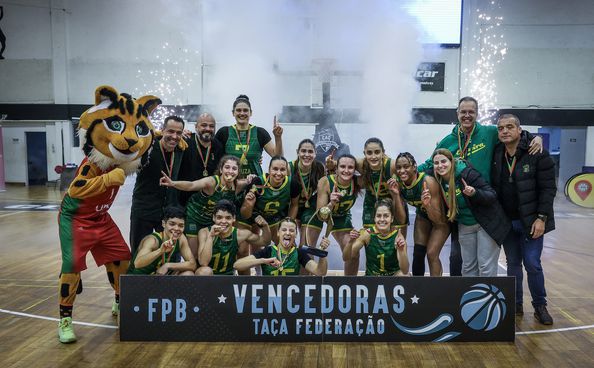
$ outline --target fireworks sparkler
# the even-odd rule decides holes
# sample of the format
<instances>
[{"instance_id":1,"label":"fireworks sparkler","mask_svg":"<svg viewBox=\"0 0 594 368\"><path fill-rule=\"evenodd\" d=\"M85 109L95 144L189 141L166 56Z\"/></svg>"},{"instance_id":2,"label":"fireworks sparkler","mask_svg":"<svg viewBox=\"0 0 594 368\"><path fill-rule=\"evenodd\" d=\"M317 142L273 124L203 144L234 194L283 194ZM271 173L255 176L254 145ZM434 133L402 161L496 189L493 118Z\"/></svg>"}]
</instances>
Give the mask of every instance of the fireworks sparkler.
<instances>
[{"instance_id":1,"label":"fireworks sparkler","mask_svg":"<svg viewBox=\"0 0 594 368\"><path fill-rule=\"evenodd\" d=\"M493 78L496 66L504 60L507 50L507 45L501 32L500 27L502 23L503 17L495 15L500 12L501 8L499 4L495 1L491 1L488 10L476 9L477 15L477 19L476 24L479 31L473 35L474 40L473 44L479 45L478 56L475 64L472 69L466 68L463 70L463 74L468 76L471 95L480 102L479 111L480 122L490 123L492 118L495 114L497 106L497 87L496 82ZM478 52L474 46L471 50L473 53Z\"/></svg>"},{"instance_id":2,"label":"fireworks sparkler","mask_svg":"<svg viewBox=\"0 0 594 368\"><path fill-rule=\"evenodd\" d=\"M185 48L175 50L166 42L161 48L160 52L156 54L154 64L158 66L147 73L138 68L136 77L142 87L135 88L135 95L153 94L161 98L164 104L178 106L188 105L187 97L184 99L184 93L193 83L200 72L200 66L196 67L194 55L198 55L198 51L192 51ZM182 107L178 109L174 107L159 106L151 115L151 119L155 126L159 129L165 117L175 114L184 116L185 108Z\"/></svg>"}]
</instances>

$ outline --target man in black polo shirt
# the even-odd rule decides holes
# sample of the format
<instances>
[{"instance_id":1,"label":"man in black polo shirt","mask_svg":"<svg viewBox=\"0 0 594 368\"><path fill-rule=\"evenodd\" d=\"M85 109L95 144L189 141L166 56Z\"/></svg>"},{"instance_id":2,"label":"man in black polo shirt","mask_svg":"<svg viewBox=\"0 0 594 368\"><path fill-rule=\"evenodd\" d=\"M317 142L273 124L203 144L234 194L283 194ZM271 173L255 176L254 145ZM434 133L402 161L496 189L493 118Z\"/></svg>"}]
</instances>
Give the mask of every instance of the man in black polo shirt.
<instances>
[{"instance_id":1,"label":"man in black polo shirt","mask_svg":"<svg viewBox=\"0 0 594 368\"><path fill-rule=\"evenodd\" d=\"M541 260L543 245L543 235L555 228L553 208L553 202L556 194L555 171L554 163L547 151L533 155L528 154L529 140L527 134L521 130L519 118L512 114L504 114L498 118L498 138L502 144L498 144L495 150L491 175L491 184L496 191L506 214L512 221L512 229L503 244L507 260L507 275L516 277L516 315L523 315L523 263L526 270L529 289L532 297L535 318L544 325L553 325L553 319L547 310L546 292Z\"/></svg>"},{"instance_id":2,"label":"man in black polo shirt","mask_svg":"<svg viewBox=\"0 0 594 368\"><path fill-rule=\"evenodd\" d=\"M224 154L224 147L215 137L215 127L216 123L214 117L208 113L202 113L198 118L195 127L195 133L185 140L188 144L182 164L179 176L180 180L195 181L207 176L214 175L220 160ZM189 192L181 191L179 194L179 203L185 207L189 198L194 192Z\"/></svg>"},{"instance_id":3,"label":"man in black polo shirt","mask_svg":"<svg viewBox=\"0 0 594 368\"><path fill-rule=\"evenodd\" d=\"M155 231L162 231L163 208L178 204L178 192L173 188L163 187L158 184L163 172L167 173L173 180L177 181L184 153L178 145L182 137L184 126L184 120L176 116L168 116L164 121L161 137L154 140L152 149L147 161L143 161L141 169L137 175L132 198L130 233L130 246L133 255L143 238Z\"/></svg>"}]
</instances>

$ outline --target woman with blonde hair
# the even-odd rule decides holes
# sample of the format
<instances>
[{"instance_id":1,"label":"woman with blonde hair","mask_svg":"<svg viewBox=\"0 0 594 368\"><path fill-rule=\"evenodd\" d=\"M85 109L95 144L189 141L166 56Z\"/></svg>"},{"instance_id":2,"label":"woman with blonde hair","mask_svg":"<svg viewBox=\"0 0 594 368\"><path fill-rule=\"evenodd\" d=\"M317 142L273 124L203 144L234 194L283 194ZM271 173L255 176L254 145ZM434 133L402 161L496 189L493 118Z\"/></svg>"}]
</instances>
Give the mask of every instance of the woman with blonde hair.
<instances>
[{"instance_id":1,"label":"woman with blonde hair","mask_svg":"<svg viewBox=\"0 0 594 368\"><path fill-rule=\"evenodd\" d=\"M437 149L432 156L434 167L434 174L441 188L441 193L447 208L446 218L451 222L458 220L459 241L461 246L463 265L462 276L497 276L498 262L500 246L511 228L511 222L506 216L498 200L495 190L481 177L480 173L461 160L455 160L451 152L446 149Z\"/></svg>"}]
</instances>

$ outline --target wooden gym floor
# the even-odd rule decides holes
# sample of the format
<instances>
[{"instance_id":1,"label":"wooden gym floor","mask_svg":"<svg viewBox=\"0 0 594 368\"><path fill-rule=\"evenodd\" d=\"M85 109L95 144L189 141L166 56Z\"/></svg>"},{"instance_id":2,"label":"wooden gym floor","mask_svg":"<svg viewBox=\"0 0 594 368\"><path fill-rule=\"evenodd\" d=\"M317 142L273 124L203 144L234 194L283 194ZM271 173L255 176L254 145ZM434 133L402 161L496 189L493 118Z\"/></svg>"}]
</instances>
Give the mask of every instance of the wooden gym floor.
<instances>
[{"instance_id":1,"label":"wooden gym floor","mask_svg":"<svg viewBox=\"0 0 594 368\"><path fill-rule=\"evenodd\" d=\"M594 210L580 208L570 203L559 193L556 203L556 230L545 236L545 248L542 256L548 294L549 310L556 322L549 328L538 324L533 318L528 291L525 284L524 317L516 319L516 343L291 343L266 344L202 343L121 343L110 310L113 295L104 270L96 267L91 258L87 262L90 268L83 273L84 293L77 297L74 313L75 321L88 324L74 326L79 340L76 344L64 345L57 340L57 282L60 265L60 255L57 231L57 210L62 194L53 187L8 186L6 191L0 193L0 361L4 367L243 367L264 366L287 367L371 367L376 366L437 367L487 367L508 366L585 367L594 365L594 275L592 268L594 257L593 233L594 225ZM129 227L129 207L134 179L128 179L110 212L126 239ZM331 250L330 269L341 269L338 249L334 246ZM441 252L445 273L449 248L448 244ZM504 274L505 261L502 251L500 273ZM356 212L353 217L360 220L360 212Z\"/></svg>"}]
</instances>

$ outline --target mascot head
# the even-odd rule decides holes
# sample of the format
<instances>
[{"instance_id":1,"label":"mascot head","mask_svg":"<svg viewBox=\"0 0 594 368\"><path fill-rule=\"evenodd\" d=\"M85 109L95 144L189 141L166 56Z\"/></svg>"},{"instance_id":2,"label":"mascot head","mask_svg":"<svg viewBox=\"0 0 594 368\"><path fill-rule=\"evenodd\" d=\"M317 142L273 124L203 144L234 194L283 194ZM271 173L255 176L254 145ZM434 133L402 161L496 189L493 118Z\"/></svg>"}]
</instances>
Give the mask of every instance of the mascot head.
<instances>
[{"instance_id":1,"label":"mascot head","mask_svg":"<svg viewBox=\"0 0 594 368\"><path fill-rule=\"evenodd\" d=\"M149 114L162 102L159 98L149 95L135 99L126 93L119 94L112 86L99 86L95 92L95 105L81 115L79 125L79 134L84 153L88 158L102 169L106 170L116 165L124 169L128 175L139 167L142 156L148 153L152 145L154 128L149 119Z\"/></svg>"}]
</instances>

